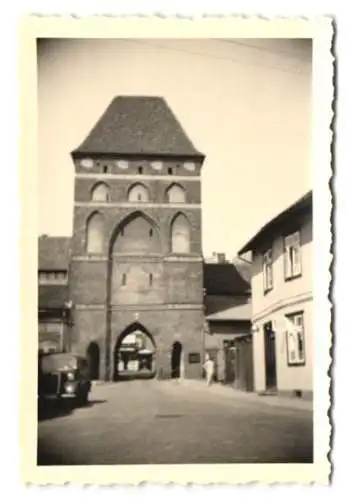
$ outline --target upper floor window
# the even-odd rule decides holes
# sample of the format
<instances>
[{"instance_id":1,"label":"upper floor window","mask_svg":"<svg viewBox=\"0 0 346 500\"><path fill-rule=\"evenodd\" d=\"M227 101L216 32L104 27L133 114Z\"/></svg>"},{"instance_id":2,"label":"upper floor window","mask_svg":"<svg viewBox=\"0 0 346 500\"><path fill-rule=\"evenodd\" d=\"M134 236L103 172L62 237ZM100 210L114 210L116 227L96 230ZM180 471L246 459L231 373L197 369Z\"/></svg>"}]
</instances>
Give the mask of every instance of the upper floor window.
<instances>
[{"instance_id":1,"label":"upper floor window","mask_svg":"<svg viewBox=\"0 0 346 500\"><path fill-rule=\"evenodd\" d=\"M301 275L301 255L300 232L298 231L288 235L284 239L284 273L285 279L290 279Z\"/></svg>"},{"instance_id":2,"label":"upper floor window","mask_svg":"<svg viewBox=\"0 0 346 500\"><path fill-rule=\"evenodd\" d=\"M182 187L177 184L173 184L168 188L167 193L168 202L171 203L185 203L186 199L185 191Z\"/></svg>"},{"instance_id":3,"label":"upper floor window","mask_svg":"<svg viewBox=\"0 0 346 500\"><path fill-rule=\"evenodd\" d=\"M142 175L141 174L143 173L143 168L144 167L140 166L138 168L138 174Z\"/></svg>"},{"instance_id":4,"label":"upper floor window","mask_svg":"<svg viewBox=\"0 0 346 500\"><path fill-rule=\"evenodd\" d=\"M99 183L93 188L92 193L92 201L103 202L107 202L109 199L109 190L107 185L102 183Z\"/></svg>"},{"instance_id":5,"label":"upper floor window","mask_svg":"<svg viewBox=\"0 0 346 500\"><path fill-rule=\"evenodd\" d=\"M305 346L304 323L304 317L302 312L292 314L286 316L287 329L286 327L287 356L288 365L300 365L305 363Z\"/></svg>"},{"instance_id":6,"label":"upper floor window","mask_svg":"<svg viewBox=\"0 0 346 500\"><path fill-rule=\"evenodd\" d=\"M107 174L109 171L109 169L108 165L103 165L102 170L104 174Z\"/></svg>"},{"instance_id":7,"label":"upper floor window","mask_svg":"<svg viewBox=\"0 0 346 500\"><path fill-rule=\"evenodd\" d=\"M168 169L168 175L172 175L173 173L173 169L174 168L170 167Z\"/></svg>"},{"instance_id":8,"label":"upper floor window","mask_svg":"<svg viewBox=\"0 0 346 500\"><path fill-rule=\"evenodd\" d=\"M264 291L265 293L273 289L273 268L272 249L270 249L264 253L263 258L263 285Z\"/></svg>"},{"instance_id":9,"label":"upper floor window","mask_svg":"<svg viewBox=\"0 0 346 500\"><path fill-rule=\"evenodd\" d=\"M148 202L149 200L149 193L147 188L142 184L135 184L135 185L131 187L128 193L128 201L133 202Z\"/></svg>"}]
</instances>

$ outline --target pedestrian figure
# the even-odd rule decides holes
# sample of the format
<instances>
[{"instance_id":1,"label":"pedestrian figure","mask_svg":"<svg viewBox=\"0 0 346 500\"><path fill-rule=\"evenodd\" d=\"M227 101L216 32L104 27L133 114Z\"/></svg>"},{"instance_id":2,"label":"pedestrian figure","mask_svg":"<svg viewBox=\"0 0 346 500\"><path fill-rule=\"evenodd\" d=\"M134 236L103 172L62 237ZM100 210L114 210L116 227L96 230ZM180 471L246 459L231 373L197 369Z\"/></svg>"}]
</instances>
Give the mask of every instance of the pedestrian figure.
<instances>
[{"instance_id":1,"label":"pedestrian figure","mask_svg":"<svg viewBox=\"0 0 346 500\"><path fill-rule=\"evenodd\" d=\"M205 362L203 366L204 370L205 370L206 374L207 385L209 386L212 384L212 380L214 373L214 362L207 353L205 357Z\"/></svg>"}]
</instances>

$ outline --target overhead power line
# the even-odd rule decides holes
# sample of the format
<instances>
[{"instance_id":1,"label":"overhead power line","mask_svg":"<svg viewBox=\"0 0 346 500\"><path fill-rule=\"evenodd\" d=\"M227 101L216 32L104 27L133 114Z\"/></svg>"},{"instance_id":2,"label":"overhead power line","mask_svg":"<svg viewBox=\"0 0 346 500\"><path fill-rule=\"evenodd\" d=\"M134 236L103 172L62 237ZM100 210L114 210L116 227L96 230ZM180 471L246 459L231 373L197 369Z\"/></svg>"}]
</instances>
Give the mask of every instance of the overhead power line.
<instances>
[{"instance_id":1,"label":"overhead power line","mask_svg":"<svg viewBox=\"0 0 346 500\"><path fill-rule=\"evenodd\" d=\"M140 40L140 39L135 40L133 39L123 39L121 40L130 43L145 44L163 50L174 51L184 53L190 55L206 58L217 60L231 61L237 64L240 64L246 66L260 67L283 73L299 75L304 75L308 74L304 71L293 71L275 66L256 63L250 62L252 63L247 62L227 56L220 56L182 49L175 47L171 47L164 45L162 45L147 39Z\"/></svg>"},{"instance_id":2,"label":"overhead power line","mask_svg":"<svg viewBox=\"0 0 346 500\"><path fill-rule=\"evenodd\" d=\"M250 48L253 49L272 54L276 54L280 53L285 55L286 56L290 56L297 59L301 61L302 61L306 60L302 57L298 56L303 54L302 53L298 53L298 51L293 51L276 48L274 49L269 49L269 48L243 42L239 41L240 40L226 39L220 39L221 42Z\"/></svg>"}]
</instances>

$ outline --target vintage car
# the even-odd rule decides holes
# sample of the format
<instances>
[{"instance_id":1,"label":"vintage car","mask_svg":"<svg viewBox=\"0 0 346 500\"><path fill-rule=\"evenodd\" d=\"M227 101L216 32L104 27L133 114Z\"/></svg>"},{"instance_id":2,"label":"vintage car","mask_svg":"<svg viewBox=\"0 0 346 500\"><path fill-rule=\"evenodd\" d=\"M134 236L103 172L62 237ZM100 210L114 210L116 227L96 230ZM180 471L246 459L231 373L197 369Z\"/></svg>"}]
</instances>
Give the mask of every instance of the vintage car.
<instances>
[{"instance_id":1,"label":"vintage car","mask_svg":"<svg viewBox=\"0 0 346 500\"><path fill-rule=\"evenodd\" d=\"M38 373L38 398L74 398L78 405L86 405L91 388L91 382L88 363L86 359L80 356L69 353L49 353L45 354L39 354Z\"/></svg>"}]
</instances>

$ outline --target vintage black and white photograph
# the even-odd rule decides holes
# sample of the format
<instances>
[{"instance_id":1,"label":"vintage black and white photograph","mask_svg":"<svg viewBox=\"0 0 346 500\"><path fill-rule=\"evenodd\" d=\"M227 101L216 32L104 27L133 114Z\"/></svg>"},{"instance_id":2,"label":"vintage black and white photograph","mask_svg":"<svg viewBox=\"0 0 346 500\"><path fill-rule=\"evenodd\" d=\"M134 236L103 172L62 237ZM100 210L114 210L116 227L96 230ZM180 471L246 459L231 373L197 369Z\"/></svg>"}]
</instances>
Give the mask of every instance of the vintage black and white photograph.
<instances>
[{"instance_id":1,"label":"vintage black and white photograph","mask_svg":"<svg viewBox=\"0 0 346 500\"><path fill-rule=\"evenodd\" d=\"M314 464L314 352L315 339L313 269L314 260L312 143L313 77L313 39L308 37L142 38L55 37L36 39L37 71L38 248L37 421L37 467L66 466L212 464Z\"/></svg>"}]
</instances>

